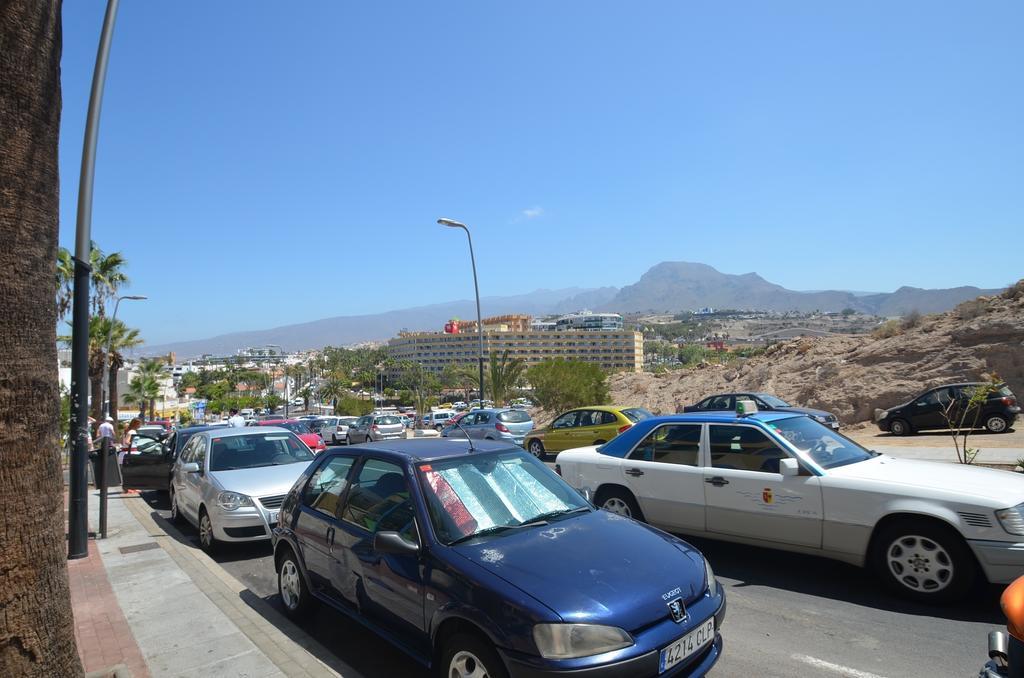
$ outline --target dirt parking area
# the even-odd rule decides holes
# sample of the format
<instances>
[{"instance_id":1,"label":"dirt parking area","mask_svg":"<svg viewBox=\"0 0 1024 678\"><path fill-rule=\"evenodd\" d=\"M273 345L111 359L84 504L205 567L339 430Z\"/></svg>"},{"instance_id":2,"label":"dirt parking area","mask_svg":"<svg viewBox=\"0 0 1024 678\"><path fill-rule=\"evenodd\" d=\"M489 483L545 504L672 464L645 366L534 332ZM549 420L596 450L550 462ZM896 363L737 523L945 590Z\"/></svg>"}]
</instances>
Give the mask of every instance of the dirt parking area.
<instances>
[{"instance_id":1,"label":"dirt parking area","mask_svg":"<svg viewBox=\"0 0 1024 678\"><path fill-rule=\"evenodd\" d=\"M935 447L953 446L949 431L930 431L899 437L881 431L873 424L865 422L844 427L841 432L865 446ZM985 431L972 431L968 439L969 447L988 448L1024 448L1024 425L1019 420L1009 432L1000 434L992 434Z\"/></svg>"}]
</instances>

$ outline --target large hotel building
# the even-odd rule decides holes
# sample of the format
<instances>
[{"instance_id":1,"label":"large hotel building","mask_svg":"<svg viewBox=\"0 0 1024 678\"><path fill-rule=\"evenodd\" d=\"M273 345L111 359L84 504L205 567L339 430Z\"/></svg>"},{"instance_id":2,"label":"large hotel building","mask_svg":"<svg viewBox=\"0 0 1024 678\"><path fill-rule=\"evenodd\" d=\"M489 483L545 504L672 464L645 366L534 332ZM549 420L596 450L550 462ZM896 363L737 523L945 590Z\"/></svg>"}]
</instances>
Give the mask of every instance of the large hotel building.
<instances>
[{"instance_id":1,"label":"large hotel building","mask_svg":"<svg viewBox=\"0 0 1024 678\"><path fill-rule=\"evenodd\" d=\"M506 315L483 319L485 360L492 351L500 355L508 349L510 357L522 358L530 367L545 360L562 359L592 362L609 371L641 371L644 363L642 333L623 329L622 318L616 314L577 314L561 318L554 323L534 322L530 315ZM453 321L446 324L444 332L403 332L389 341L388 351L394 359L416 362L439 374L449 363L477 365L479 342L475 321Z\"/></svg>"}]
</instances>

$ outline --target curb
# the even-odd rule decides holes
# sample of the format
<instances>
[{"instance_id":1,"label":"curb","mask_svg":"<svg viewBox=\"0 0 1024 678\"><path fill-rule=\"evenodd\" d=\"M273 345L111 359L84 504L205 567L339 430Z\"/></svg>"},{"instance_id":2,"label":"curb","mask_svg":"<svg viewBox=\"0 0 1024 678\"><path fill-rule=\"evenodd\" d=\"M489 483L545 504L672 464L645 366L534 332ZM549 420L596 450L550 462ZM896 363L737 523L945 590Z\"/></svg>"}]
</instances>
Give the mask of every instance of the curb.
<instances>
[{"instance_id":1,"label":"curb","mask_svg":"<svg viewBox=\"0 0 1024 678\"><path fill-rule=\"evenodd\" d=\"M225 571L213 560L203 552L183 544L154 520L147 504L139 497L123 502L130 512L149 534L171 557L196 585L237 627L272 662L287 676L297 678L314 678L329 677L352 678L361 675L261 598L250 592L247 587Z\"/></svg>"}]
</instances>

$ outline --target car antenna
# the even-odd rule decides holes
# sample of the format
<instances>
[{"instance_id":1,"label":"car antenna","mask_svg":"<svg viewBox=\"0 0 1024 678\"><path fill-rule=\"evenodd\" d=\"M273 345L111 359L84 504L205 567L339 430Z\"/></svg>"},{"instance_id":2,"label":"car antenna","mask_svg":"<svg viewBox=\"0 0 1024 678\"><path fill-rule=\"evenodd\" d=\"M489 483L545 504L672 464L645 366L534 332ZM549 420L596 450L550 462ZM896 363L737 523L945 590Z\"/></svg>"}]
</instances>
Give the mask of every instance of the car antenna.
<instances>
[{"instance_id":1,"label":"car antenna","mask_svg":"<svg viewBox=\"0 0 1024 678\"><path fill-rule=\"evenodd\" d=\"M466 435L467 440L469 444L469 452L475 452L475 448L469 435L467 431L463 427L459 421L460 420L456 420L452 423L456 426Z\"/></svg>"}]
</instances>

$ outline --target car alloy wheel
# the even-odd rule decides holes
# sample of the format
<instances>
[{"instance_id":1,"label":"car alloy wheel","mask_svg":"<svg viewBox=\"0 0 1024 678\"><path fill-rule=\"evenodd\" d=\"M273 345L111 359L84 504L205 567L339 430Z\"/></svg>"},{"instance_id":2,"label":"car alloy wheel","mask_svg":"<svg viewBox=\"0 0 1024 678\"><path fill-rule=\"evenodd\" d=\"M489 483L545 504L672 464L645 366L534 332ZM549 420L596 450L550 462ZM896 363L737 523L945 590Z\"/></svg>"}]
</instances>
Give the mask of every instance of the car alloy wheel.
<instances>
[{"instance_id":1,"label":"car alloy wheel","mask_svg":"<svg viewBox=\"0 0 1024 678\"><path fill-rule=\"evenodd\" d=\"M538 440L531 440L529 444L529 452L534 456L539 459L543 458L544 454L544 448L542 443Z\"/></svg>"},{"instance_id":2,"label":"car alloy wheel","mask_svg":"<svg viewBox=\"0 0 1024 678\"><path fill-rule=\"evenodd\" d=\"M281 567L279 574L279 590L284 604L288 611L293 612L297 610L300 604L302 589L301 577L295 564L291 558L286 558Z\"/></svg>"},{"instance_id":3,"label":"car alloy wheel","mask_svg":"<svg viewBox=\"0 0 1024 678\"><path fill-rule=\"evenodd\" d=\"M953 560L950 555L939 543L921 535L909 534L900 537L890 543L886 551L886 562L890 572L899 584L916 593L936 593L946 588L953 579L955 572Z\"/></svg>"},{"instance_id":4,"label":"car alloy wheel","mask_svg":"<svg viewBox=\"0 0 1024 678\"><path fill-rule=\"evenodd\" d=\"M205 510L201 510L199 524L199 535L201 547L206 551L210 551L214 550L216 543L211 520L208 514Z\"/></svg>"},{"instance_id":5,"label":"car alloy wheel","mask_svg":"<svg viewBox=\"0 0 1024 678\"><path fill-rule=\"evenodd\" d=\"M472 652L460 651L454 655L450 663L449 678L487 678L492 675L484 664Z\"/></svg>"},{"instance_id":6,"label":"car alloy wheel","mask_svg":"<svg viewBox=\"0 0 1024 678\"><path fill-rule=\"evenodd\" d=\"M890 423L890 431L893 435L900 436L907 435L909 432L909 425L904 421L900 419L896 419Z\"/></svg>"},{"instance_id":7,"label":"car alloy wheel","mask_svg":"<svg viewBox=\"0 0 1024 678\"><path fill-rule=\"evenodd\" d=\"M346 437L345 444L348 446L352 445L351 435L346 433Z\"/></svg>"},{"instance_id":8,"label":"car alloy wheel","mask_svg":"<svg viewBox=\"0 0 1024 678\"><path fill-rule=\"evenodd\" d=\"M601 508L612 513L626 517L632 517L632 511L628 504L619 497L610 497L602 503Z\"/></svg>"},{"instance_id":9,"label":"car alloy wheel","mask_svg":"<svg viewBox=\"0 0 1024 678\"><path fill-rule=\"evenodd\" d=\"M1007 422L1001 415L993 415L988 417L985 423L985 428L992 433L1002 433L1007 431L1009 427Z\"/></svg>"},{"instance_id":10,"label":"car alloy wheel","mask_svg":"<svg viewBox=\"0 0 1024 678\"><path fill-rule=\"evenodd\" d=\"M172 486L169 490L170 513L169 518L172 523L176 523L180 521L181 515L178 507L177 500L173 487Z\"/></svg>"}]
</instances>

